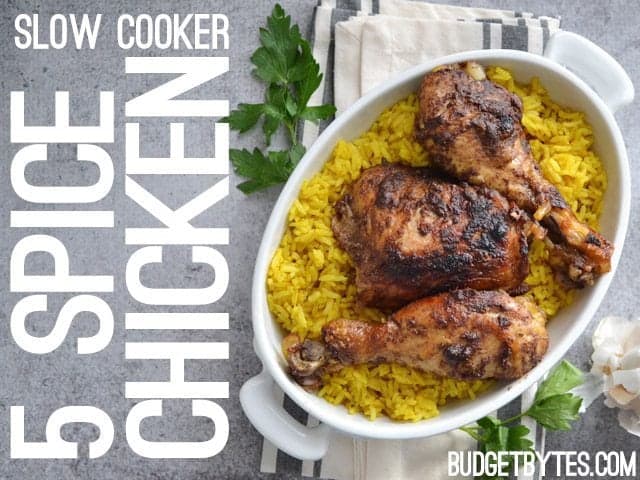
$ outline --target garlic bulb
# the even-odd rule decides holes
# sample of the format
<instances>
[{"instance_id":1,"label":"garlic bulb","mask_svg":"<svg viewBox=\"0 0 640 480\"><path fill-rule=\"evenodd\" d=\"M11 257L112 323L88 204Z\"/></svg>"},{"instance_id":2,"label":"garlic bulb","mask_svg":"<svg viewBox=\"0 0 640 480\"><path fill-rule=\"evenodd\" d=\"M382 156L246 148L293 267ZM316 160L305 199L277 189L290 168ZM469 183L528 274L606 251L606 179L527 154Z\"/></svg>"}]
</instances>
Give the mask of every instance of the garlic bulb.
<instances>
[{"instance_id":1,"label":"garlic bulb","mask_svg":"<svg viewBox=\"0 0 640 480\"><path fill-rule=\"evenodd\" d=\"M589 377L583 386L578 388L573 391L584 398L584 408L604 390L605 398L605 404L612 408L617 407L621 409L618 415L618 419L621 426L631 433L640 436L640 318L632 320L619 317L606 317L599 324L593 335L592 341L594 349L592 357L593 365Z\"/></svg>"}]
</instances>

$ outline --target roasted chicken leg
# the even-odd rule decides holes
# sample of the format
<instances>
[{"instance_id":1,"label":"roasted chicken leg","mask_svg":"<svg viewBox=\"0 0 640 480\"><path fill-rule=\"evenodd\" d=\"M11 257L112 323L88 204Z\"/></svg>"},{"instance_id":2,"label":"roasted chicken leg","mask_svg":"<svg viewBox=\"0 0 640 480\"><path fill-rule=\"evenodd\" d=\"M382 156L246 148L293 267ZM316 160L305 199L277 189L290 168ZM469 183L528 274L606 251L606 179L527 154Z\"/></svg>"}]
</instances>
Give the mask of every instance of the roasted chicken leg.
<instances>
[{"instance_id":1,"label":"roasted chicken leg","mask_svg":"<svg viewBox=\"0 0 640 480\"><path fill-rule=\"evenodd\" d=\"M527 225L531 224L529 216L494 190L466 185L458 185L437 177L429 169L408 167L397 164L384 164L366 170L336 206L332 227L337 241L352 257L356 266L356 285L360 304L389 309L397 308L430 294L456 288L468 287L478 289L504 288L512 291L520 287L528 272Z\"/></svg>"},{"instance_id":2,"label":"roasted chicken leg","mask_svg":"<svg viewBox=\"0 0 640 480\"><path fill-rule=\"evenodd\" d=\"M604 237L578 220L556 188L544 178L532 155L521 121L522 105L519 98L500 86L486 79L483 69L477 64L470 62L464 65L448 65L424 76L420 91L420 110L416 123L416 136L428 151L430 160L450 175L473 184L486 186L500 192L536 218L548 231L547 243L551 248L550 263L568 285L581 287L591 284L600 275L609 271L613 247Z\"/></svg>"},{"instance_id":3,"label":"roasted chicken leg","mask_svg":"<svg viewBox=\"0 0 640 480\"><path fill-rule=\"evenodd\" d=\"M322 373L328 369L335 369L345 365L368 363L395 362L447 377L462 379L513 379L521 377L538 363L548 348L548 340L544 313L527 297L512 297L503 291L480 291L464 289L444 293L413 302L392 315L386 323L377 324L355 320L336 320L323 327L322 342L307 340L301 342L295 335L285 338L285 352L292 376L301 384L311 389L320 387Z\"/></svg>"}]
</instances>

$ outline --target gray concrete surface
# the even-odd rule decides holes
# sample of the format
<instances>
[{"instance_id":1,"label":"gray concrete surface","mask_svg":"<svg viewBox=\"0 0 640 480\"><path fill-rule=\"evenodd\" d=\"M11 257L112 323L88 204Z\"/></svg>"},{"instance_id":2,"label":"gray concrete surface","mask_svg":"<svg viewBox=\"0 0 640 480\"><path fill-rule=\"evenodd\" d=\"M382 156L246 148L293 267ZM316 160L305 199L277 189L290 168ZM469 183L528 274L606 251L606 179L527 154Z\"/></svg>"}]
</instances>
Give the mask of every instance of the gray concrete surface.
<instances>
[{"instance_id":1,"label":"gray concrete surface","mask_svg":"<svg viewBox=\"0 0 640 480\"><path fill-rule=\"evenodd\" d=\"M142 306L128 296L124 282L124 266L133 249L123 245L124 226L149 225L149 217L124 196L124 101L154 84L147 78L124 78L124 52L114 46L114 20L120 13L158 13L219 12L228 15L231 25L231 71L198 93L236 102L261 100L262 88L251 76L248 58L257 45L257 29L271 9L272 1L145 0L141 1L5 1L1 17L0 77L3 157L0 167L1 189L0 290L0 479L168 479L258 478L261 438L241 413L237 392L245 380L259 371L260 365L251 348L250 291L252 268L263 229L278 192L278 187L247 198L234 188L223 204L199 217L196 224L231 227L231 244L221 249L230 264L231 280L227 293L215 306L216 311L230 312L230 332L142 334L124 331L124 312L142 310ZM19 295L8 293L8 260L13 245L29 231L8 228L10 209L38 208L19 199L10 188L9 165L17 146L9 145L8 115L9 91L24 90L28 99L27 110L33 121L52 121L52 93L57 89L71 91L74 121L95 120L93 96L98 89L116 91L116 143L107 148L115 163L116 179L111 194L91 208L115 209L117 227L109 231L56 230L52 232L71 250L75 272L103 272L115 275L115 293L103 296L113 308L117 326L110 346L98 354L79 357L75 352L75 337L94 333L96 325L88 320L76 323L61 348L48 355L38 356L25 353L16 346L9 331L8 318ZM146 460L132 453L124 437L124 420L133 403L124 398L124 381L139 379L164 379L167 363L124 361L124 342L143 338L147 340L229 340L232 358L225 362L193 362L186 377L195 380L230 380L232 398L220 402L228 414L231 428L229 443L220 455L208 460ZM563 16L563 28L588 36L618 59L638 86L640 79L640 30L636 27L640 4L620 1L596 2L539 0L510 2L489 0L461 2L453 0L449 3L530 11ZM117 435L109 453L96 461L86 459L86 444L96 433L82 424L63 430L66 439L82 439L80 460L9 460L9 406L26 406L28 441L44 441L44 424L51 410L70 404L96 405L112 417ZM631 222L623 258L608 295L597 315L637 315L639 304L637 294L640 269L640 195L638 185L640 127L635 104L616 115L629 148L633 189ZM13 18L21 12L39 12L43 18L53 13L104 13L103 28L96 50L18 51L13 45ZM619 428L614 413L598 400L569 433L548 433L547 448L558 450L638 450L640 440ZM173 420L149 421L142 432L147 439L203 440L210 434L211 424L191 418L184 402L176 401L165 405ZM50 149L51 167L30 173L32 181L47 184L87 184L95 180L96 171L79 169L68 159L75 151L65 147ZM159 285L202 286L209 279L210 271L189 269L187 250L177 247L169 251L171 271L147 271L149 281ZM211 184L211 179L182 178L178 183L159 178L145 179L145 185L175 206ZM150 148L146 155L162 155L167 149L166 123L156 122L142 131ZM308 34L315 0L282 0L282 4ZM585 369L589 366L591 329L571 348L568 358ZM212 141L194 121L189 139L193 155L207 155ZM257 133L231 138L235 146L252 146L260 139ZM52 326L44 322L31 326L33 334L45 335ZM60 307L63 296L51 301L50 308ZM293 471L277 478L299 478ZM45 261L41 268L51 268Z\"/></svg>"}]
</instances>

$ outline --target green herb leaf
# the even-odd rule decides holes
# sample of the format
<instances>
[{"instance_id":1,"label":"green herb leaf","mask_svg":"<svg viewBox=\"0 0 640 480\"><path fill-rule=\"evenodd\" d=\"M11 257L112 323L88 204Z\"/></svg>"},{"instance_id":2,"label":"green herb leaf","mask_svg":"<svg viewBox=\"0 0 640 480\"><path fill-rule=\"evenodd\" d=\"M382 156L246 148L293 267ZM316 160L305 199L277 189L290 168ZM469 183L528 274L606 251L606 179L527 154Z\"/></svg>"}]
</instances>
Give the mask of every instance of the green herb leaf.
<instances>
[{"instance_id":1,"label":"green herb leaf","mask_svg":"<svg viewBox=\"0 0 640 480\"><path fill-rule=\"evenodd\" d=\"M295 144L289 152L289 158L292 165L294 167L297 165L306 152L305 147L301 144Z\"/></svg>"},{"instance_id":2,"label":"green herb leaf","mask_svg":"<svg viewBox=\"0 0 640 480\"><path fill-rule=\"evenodd\" d=\"M286 83L286 68L277 56L273 54L273 52L263 47L257 49L251 57L251 62L255 65L254 74L267 83Z\"/></svg>"},{"instance_id":3,"label":"green herb leaf","mask_svg":"<svg viewBox=\"0 0 640 480\"><path fill-rule=\"evenodd\" d=\"M282 126L287 132L290 144L288 150L263 153L256 148L252 152L245 150L230 149L230 157L236 173L248 179L237 187L247 194L286 181L292 170L305 153L305 149L298 141L298 126L302 120L317 122L331 117L335 112L335 107L328 105L308 107L308 103L313 93L321 83L322 77L319 66L313 56L308 42L302 37L298 25L291 25L291 19L280 5L276 4L266 22L266 28L261 28L259 33L261 46L251 56L255 75L267 84L264 104L241 104L224 120L229 122L230 128L242 133L252 128L263 118L262 128L267 146L269 146L274 135Z\"/></svg>"},{"instance_id":4,"label":"green herb leaf","mask_svg":"<svg viewBox=\"0 0 640 480\"><path fill-rule=\"evenodd\" d=\"M264 104L245 104L243 103L238 105L238 109L231 112L229 116L221 120L228 123L231 129L239 131L240 133L244 133L253 127L257 123L264 111Z\"/></svg>"},{"instance_id":5,"label":"green herb leaf","mask_svg":"<svg viewBox=\"0 0 640 480\"><path fill-rule=\"evenodd\" d=\"M287 151L270 151L266 157L257 147L251 152L245 149L240 150L236 149L230 149L230 158L235 172L239 175L250 179L238 185L239 189L247 194L255 192L286 181L295 166L304 153L304 147L299 145Z\"/></svg>"},{"instance_id":6,"label":"green herb leaf","mask_svg":"<svg viewBox=\"0 0 640 480\"><path fill-rule=\"evenodd\" d=\"M296 78L301 78L295 82L295 86L298 97L298 103L302 108L306 107L311 96L320 85L322 78L319 66L314 60L308 43L305 41L301 43L302 56L300 62L295 73Z\"/></svg>"},{"instance_id":7,"label":"green herb leaf","mask_svg":"<svg viewBox=\"0 0 640 480\"><path fill-rule=\"evenodd\" d=\"M271 155L267 158L257 149L252 150L254 151L230 149L230 158L236 173L249 179L249 180L238 185L238 188L245 193L251 193L282 182L288 177L289 167L279 156Z\"/></svg>"},{"instance_id":8,"label":"green herb leaf","mask_svg":"<svg viewBox=\"0 0 640 480\"><path fill-rule=\"evenodd\" d=\"M531 451L533 448L533 442L526 437L530 432L529 428L523 425L517 425L510 428L509 431L507 443L507 451Z\"/></svg>"},{"instance_id":9,"label":"green herb leaf","mask_svg":"<svg viewBox=\"0 0 640 480\"><path fill-rule=\"evenodd\" d=\"M276 84L271 84L267 90L266 97L265 110L269 113L283 120L287 117L286 100L288 93L287 88Z\"/></svg>"},{"instance_id":10,"label":"green herb leaf","mask_svg":"<svg viewBox=\"0 0 640 480\"><path fill-rule=\"evenodd\" d=\"M236 149L230 149L230 159L236 173L245 177L259 177L263 163L267 161L261 151L256 148L251 152L245 149L240 150Z\"/></svg>"},{"instance_id":11,"label":"green herb leaf","mask_svg":"<svg viewBox=\"0 0 640 480\"><path fill-rule=\"evenodd\" d=\"M291 19L280 5L276 4L272 12L271 16L267 17L267 29L261 29L260 34L261 43L266 48L273 52L277 59L287 70L295 64L299 44L302 39L297 25L291 26Z\"/></svg>"},{"instance_id":12,"label":"green herb leaf","mask_svg":"<svg viewBox=\"0 0 640 480\"><path fill-rule=\"evenodd\" d=\"M285 107L287 114L291 117L295 117L298 112L298 106L295 101L295 100L292 95L288 94L287 94L285 98Z\"/></svg>"},{"instance_id":13,"label":"green herb leaf","mask_svg":"<svg viewBox=\"0 0 640 480\"><path fill-rule=\"evenodd\" d=\"M471 436L471 437L477 441L479 441L483 438L480 435L479 429L474 427L460 427L459 429L464 432Z\"/></svg>"},{"instance_id":14,"label":"green herb leaf","mask_svg":"<svg viewBox=\"0 0 640 480\"><path fill-rule=\"evenodd\" d=\"M251 59L256 67L254 71L257 76L263 80L270 83L286 84L290 81L289 72L296 65L299 54L298 47L302 39L297 25L291 26L291 17L286 14L280 5L276 5L267 20L267 28L260 28L260 39L262 47L255 52Z\"/></svg>"},{"instance_id":15,"label":"green herb leaf","mask_svg":"<svg viewBox=\"0 0 640 480\"><path fill-rule=\"evenodd\" d=\"M335 113L336 109L333 105L323 105L321 106L306 107L300 115L302 119L314 122L316 123L320 121L331 117Z\"/></svg>"},{"instance_id":16,"label":"green herb leaf","mask_svg":"<svg viewBox=\"0 0 640 480\"><path fill-rule=\"evenodd\" d=\"M568 392L583 382L583 373L568 362L564 361L551 372L546 380L541 383L532 406L525 412L503 422L493 417L485 417L478 420L477 427L466 427L461 429L479 442L479 449L485 453L490 451L533 452L533 442L526 437L530 431L525 425L512 425L516 420L525 415L535 419L537 423L551 430L569 430L571 426L570 422L578 419L582 399ZM512 469L514 458L508 458L510 471Z\"/></svg>"},{"instance_id":17,"label":"green herb leaf","mask_svg":"<svg viewBox=\"0 0 640 480\"><path fill-rule=\"evenodd\" d=\"M567 393L547 397L540 401L535 403L527 412L527 416L535 419L538 423L551 430L570 430L571 426L569 422L579 419L579 411L582 401L580 397Z\"/></svg>"},{"instance_id":18,"label":"green herb leaf","mask_svg":"<svg viewBox=\"0 0 640 480\"><path fill-rule=\"evenodd\" d=\"M542 382L536 393L534 403L538 402L552 396L568 392L573 388L583 383L583 375L581 371L567 361L562 361L549 375L546 380Z\"/></svg>"},{"instance_id":19,"label":"green herb leaf","mask_svg":"<svg viewBox=\"0 0 640 480\"><path fill-rule=\"evenodd\" d=\"M463 429L479 442L479 448L483 453L494 452L531 451L533 443L525 437L529 433L529 429L522 425L518 425L510 427L494 417L485 417L477 421L478 428L468 427ZM508 461L508 470L511 470L514 461L512 456L502 457ZM485 476L482 478L498 478Z\"/></svg>"},{"instance_id":20,"label":"green herb leaf","mask_svg":"<svg viewBox=\"0 0 640 480\"><path fill-rule=\"evenodd\" d=\"M507 451L507 446L509 434L509 428L505 426L499 425L495 425L489 430L484 438L483 442L485 451Z\"/></svg>"},{"instance_id":21,"label":"green herb leaf","mask_svg":"<svg viewBox=\"0 0 640 480\"><path fill-rule=\"evenodd\" d=\"M500 425L500 421L494 417L489 416L481 418L477 422L477 424L484 429L489 430L499 425Z\"/></svg>"},{"instance_id":22,"label":"green herb leaf","mask_svg":"<svg viewBox=\"0 0 640 480\"><path fill-rule=\"evenodd\" d=\"M263 131L265 135L265 141L268 147L271 141L272 136L283 123L288 124L292 121L287 111L286 105L288 92L287 88L272 83L268 89L266 95L266 102L264 106L265 114L265 122L263 126Z\"/></svg>"},{"instance_id":23,"label":"green herb leaf","mask_svg":"<svg viewBox=\"0 0 640 480\"><path fill-rule=\"evenodd\" d=\"M263 132L265 136L265 140L268 147L270 145L272 136L277 130L280 124L280 120L278 117L270 115L266 115L263 125Z\"/></svg>"}]
</instances>

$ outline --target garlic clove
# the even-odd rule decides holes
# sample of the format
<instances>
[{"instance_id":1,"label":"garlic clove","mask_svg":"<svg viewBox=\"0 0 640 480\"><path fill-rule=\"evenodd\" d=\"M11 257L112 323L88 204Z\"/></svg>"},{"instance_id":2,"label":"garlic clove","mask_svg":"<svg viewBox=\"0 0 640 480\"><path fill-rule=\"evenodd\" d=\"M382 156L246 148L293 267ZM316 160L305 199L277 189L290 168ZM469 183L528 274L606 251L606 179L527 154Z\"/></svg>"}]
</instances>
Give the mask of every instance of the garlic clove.
<instances>
[{"instance_id":1,"label":"garlic clove","mask_svg":"<svg viewBox=\"0 0 640 480\"><path fill-rule=\"evenodd\" d=\"M617 385L605 393L605 394L618 405L615 406L625 406L635 398L635 395L629 392L621 385Z\"/></svg>"},{"instance_id":2,"label":"garlic clove","mask_svg":"<svg viewBox=\"0 0 640 480\"><path fill-rule=\"evenodd\" d=\"M625 353L620 362L620 369L625 370L640 369L640 342L635 345L635 348L630 350Z\"/></svg>"},{"instance_id":3,"label":"garlic clove","mask_svg":"<svg viewBox=\"0 0 640 480\"><path fill-rule=\"evenodd\" d=\"M629 321L630 328L627 329L623 342L625 351L637 348L640 343L640 321Z\"/></svg>"},{"instance_id":4,"label":"garlic clove","mask_svg":"<svg viewBox=\"0 0 640 480\"><path fill-rule=\"evenodd\" d=\"M592 358L594 368L607 373L618 368L619 368L620 361L624 353L620 345L615 343L611 340L603 343L595 349Z\"/></svg>"},{"instance_id":5,"label":"garlic clove","mask_svg":"<svg viewBox=\"0 0 640 480\"><path fill-rule=\"evenodd\" d=\"M616 339L623 338L629 328L629 322L626 318L612 316L603 318L593 334L592 340L594 348L595 349L601 345L601 343L607 339Z\"/></svg>"},{"instance_id":6,"label":"garlic clove","mask_svg":"<svg viewBox=\"0 0 640 480\"><path fill-rule=\"evenodd\" d=\"M611 408L620 408L618 416L620 425L631 433L640 436L640 319L631 320L619 317L606 317L600 322L593 335L592 342L594 349L592 357L593 364L590 375L600 379L600 387L605 393L605 405ZM595 390L594 386L589 393L593 396Z\"/></svg>"},{"instance_id":7,"label":"garlic clove","mask_svg":"<svg viewBox=\"0 0 640 480\"><path fill-rule=\"evenodd\" d=\"M636 396L640 394L640 369L634 369L632 370L617 370L612 373L612 377L613 381L616 386L622 386L630 395Z\"/></svg>"}]
</instances>

